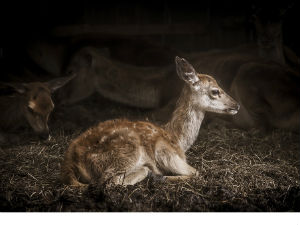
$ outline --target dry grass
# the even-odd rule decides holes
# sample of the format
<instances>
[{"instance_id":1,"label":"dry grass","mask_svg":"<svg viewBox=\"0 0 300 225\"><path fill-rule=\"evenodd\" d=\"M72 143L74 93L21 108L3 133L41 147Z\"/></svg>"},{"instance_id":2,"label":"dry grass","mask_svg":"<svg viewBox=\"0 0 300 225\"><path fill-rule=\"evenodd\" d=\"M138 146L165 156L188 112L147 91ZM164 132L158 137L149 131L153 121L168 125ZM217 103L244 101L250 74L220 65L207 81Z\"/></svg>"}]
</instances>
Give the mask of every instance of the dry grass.
<instances>
[{"instance_id":1,"label":"dry grass","mask_svg":"<svg viewBox=\"0 0 300 225\"><path fill-rule=\"evenodd\" d=\"M300 211L299 163L300 158L299 143L299 134L276 130L269 134L265 135L256 130L246 131L225 128L223 125L202 127L198 140L187 153L189 163L200 171L201 176L190 180L174 183L168 183L159 177L150 176L142 182L133 186L123 187L119 186L111 187L102 187L96 184L92 184L85 190L65 186L59 182L60 164L64 152L71 140L91 125L103 120L121 116L133 118L143 118L145 112L114 104L94 96L80 105L63 109L58 109L54 114L52 120L52 140L45 142L41 142L32 138L30 134L22 134L20 144L0 146L0 172L1 176L0 189L0 211ZM75 118L70 116L75 113Z\"/></svg>"}]
</instances>

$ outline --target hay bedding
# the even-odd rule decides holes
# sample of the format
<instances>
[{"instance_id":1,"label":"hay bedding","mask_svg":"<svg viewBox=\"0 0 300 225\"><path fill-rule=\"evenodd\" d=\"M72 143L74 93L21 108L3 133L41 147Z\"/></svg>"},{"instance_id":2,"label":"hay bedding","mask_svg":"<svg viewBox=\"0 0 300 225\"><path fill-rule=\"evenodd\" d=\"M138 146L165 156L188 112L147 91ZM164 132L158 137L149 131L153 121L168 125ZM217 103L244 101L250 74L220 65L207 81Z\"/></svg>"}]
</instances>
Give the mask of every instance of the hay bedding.
<instances>
[{"instance_id":1,"label":"hay bedding","mask_svg":"<svg viewBox=\"0 0 300 225\"><path fill-rule=\"evenodd\" d=\"M0 211L300 211L299 160L299 134L277 130L265 135L256 130L246 131L226 128L221 125L214 126L204 125L201 129L198 140L187 153L189 163L200 171L201 176L187 181L167 183L161 177L150 176L140 183L133 186L124 187L118 186L108 187L91 184L86 190L64 186L59 180L60 164L64 152L71 140L87 128L98 121L119 117L142 118L148 113L112 103L102 99L98 96L94 96L76 106L56 109L51 119L52 140L45 142L41 142L32 137L31 133L22 132L19 144L0 146Z\"/></svg>"}]
</instances>

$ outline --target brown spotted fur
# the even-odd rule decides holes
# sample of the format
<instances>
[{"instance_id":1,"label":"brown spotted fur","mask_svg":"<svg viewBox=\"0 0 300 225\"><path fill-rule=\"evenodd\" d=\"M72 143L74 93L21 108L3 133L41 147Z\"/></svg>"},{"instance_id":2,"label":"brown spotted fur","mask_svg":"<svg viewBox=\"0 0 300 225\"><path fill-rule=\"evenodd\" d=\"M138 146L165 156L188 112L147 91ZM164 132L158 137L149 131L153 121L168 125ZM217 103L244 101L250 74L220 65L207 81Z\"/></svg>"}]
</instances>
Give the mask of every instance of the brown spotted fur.
<instances>
[{"instance_id":1,"label":"brown spotted fur","mask_svg":"<svg viewBox=\"0 0 300 225\"><path fill-rule=\"evenodd\" d=\"M196 169L187 164L185 154L196 139L206 110L233 115L237 112L239 105L222 90L211 76L196 73L193 67L184 59L176 58L177 73L186 83L180 97L176 108L170 121L165 126L160 127L148 122L138 121L135 122L122 119L112 120L100 123L95 127L89 129L73 141L65 153L64 160L62 166L62 180L65 184L74 185L81 185L85 183L98 182L102 183L107 181L115 184L128 185L134 184L144 179L150 171L154 174L161 175L178 175L167 179L181 179L198 174Z\"/></svg>"}]
</instances>

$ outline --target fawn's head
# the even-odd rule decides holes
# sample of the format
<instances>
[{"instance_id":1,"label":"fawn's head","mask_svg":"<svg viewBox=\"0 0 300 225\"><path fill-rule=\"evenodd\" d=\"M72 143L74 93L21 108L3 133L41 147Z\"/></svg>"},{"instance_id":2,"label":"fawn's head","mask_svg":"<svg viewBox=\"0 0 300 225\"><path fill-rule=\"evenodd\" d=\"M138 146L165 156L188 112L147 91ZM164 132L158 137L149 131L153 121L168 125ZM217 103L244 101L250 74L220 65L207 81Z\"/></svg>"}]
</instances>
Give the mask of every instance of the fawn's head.
<instances>
[{"instance_id":1,"label":"fawn's head","mask_svg":"<svg viewBox=\"0 0 300 225\"><path fill-rule=\"evenodd\" d=\"M188 86L189 86L192 93L191 99L193 102L193 104L201 110L211 112L233 115L237 113L240 107L238 103L221 89L214 78L208 75L202 74L198 74L193 67L188 61L183 58L176 56L175 61L176 65L177 73L180 78L185 81Z\"/></svg>"},{"instance_id":2,"label":"fawn's head","mask_svg":"<svg viewBox=\"0 0 300 225\"><path fill-rule=\"evenodd\" d=\"M74 77L74 75L71 76L58 78L47 82L16 83L6 84L13 88L22 99L21 111L18 113L23 113L24 116L29 124L38 135L42 138L48 138L49 136L48 120L50 115L54 108L54 104L51 97L51 93L62 87L64 85Z\"/></svg>"}]
</instances>

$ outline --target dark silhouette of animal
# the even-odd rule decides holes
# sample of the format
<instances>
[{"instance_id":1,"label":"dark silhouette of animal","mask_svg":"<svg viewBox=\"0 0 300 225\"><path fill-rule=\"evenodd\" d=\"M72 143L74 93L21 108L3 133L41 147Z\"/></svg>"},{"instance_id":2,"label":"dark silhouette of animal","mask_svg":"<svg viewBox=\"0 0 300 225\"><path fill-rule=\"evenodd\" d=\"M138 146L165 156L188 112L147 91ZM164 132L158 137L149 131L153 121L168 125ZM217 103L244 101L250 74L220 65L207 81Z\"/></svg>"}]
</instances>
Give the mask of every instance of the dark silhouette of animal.
<instances>
[{"instance_id":1,"label":"dark silhouette of animal","mask_svg":"<svg viewBox=\"0 0 300 225\"><path fill-rule=\"evenodd\" d=\"M63 86L72 79L73 79L75 75L59 78L46 82L13 83L1 83L2 94L0 97L0 128L3 134L10 131L14 131L23 126L29 125L34 131L38 135L43 138L48 138L49 134L48 121L49 116L54 108L54 104L50 95Z\"/></svg>"}]
</instances>

